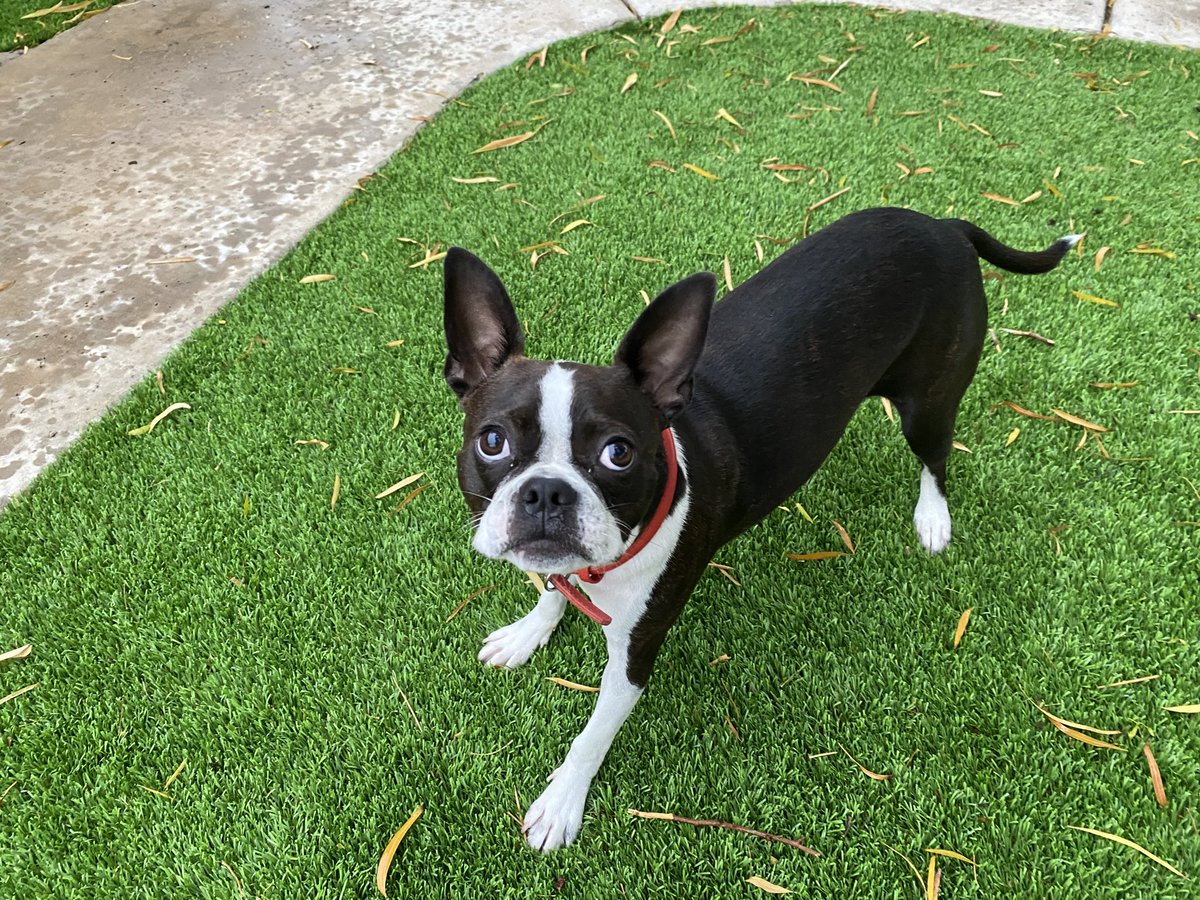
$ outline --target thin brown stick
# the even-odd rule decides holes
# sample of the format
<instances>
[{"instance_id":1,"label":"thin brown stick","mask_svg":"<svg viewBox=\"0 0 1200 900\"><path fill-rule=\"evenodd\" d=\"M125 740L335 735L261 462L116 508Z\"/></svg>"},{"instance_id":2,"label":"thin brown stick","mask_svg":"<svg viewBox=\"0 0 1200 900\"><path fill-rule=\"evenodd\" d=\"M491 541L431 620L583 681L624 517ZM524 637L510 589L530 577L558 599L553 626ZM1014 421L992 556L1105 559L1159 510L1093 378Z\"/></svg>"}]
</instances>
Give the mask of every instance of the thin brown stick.
<instances>
[{"instance_id":1,"label":"thin brown stick","mask_svg":"<svg viewBox=\"0 0 1200 900\"><path fill-rule=\"evenodd\" d=\"M677 815L672 813L654 813L644 812L634 809L629 809L628 813L636 817L665 820L687 824L698 827L715 827L755 836L765 840L782 843L800 850L814 857L821 857L820 853L795 840L768 833L742 825L716 820L700 820Z\"/></svg>"}]
</instances>

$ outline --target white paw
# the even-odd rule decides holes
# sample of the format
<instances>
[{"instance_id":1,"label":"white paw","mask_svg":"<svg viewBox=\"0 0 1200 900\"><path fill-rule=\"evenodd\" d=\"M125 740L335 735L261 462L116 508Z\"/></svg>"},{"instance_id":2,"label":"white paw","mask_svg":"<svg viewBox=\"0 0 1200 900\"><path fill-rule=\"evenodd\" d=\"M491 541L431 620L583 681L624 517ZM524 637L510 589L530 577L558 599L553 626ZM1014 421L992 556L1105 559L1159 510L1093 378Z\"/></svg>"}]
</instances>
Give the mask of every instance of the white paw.
<instances>
[{"instance_id":1,"label":"white paw","mask_svg":"<svg viewBox=\"0 0 1200 900\"><path fill-rule=\"evenodd\" d=\"M493 632L486 638L477 658L482 662L495 667L516 668L526 663L535 650L545 646L558 623L559 617L547 616L536 607L529 614L518 620Z\"/></svg>"},{"instance_id":2,"label":"white paw","mask_svg":"<svg viewBox=\"0 0 1200 900\"><path fill-rule=\"evenodd\" d=\"M535 850L546 852L561 848L573 842L579 832L590 781L567 775L560 775L562 768L549 775L550 785L530 807L525 816L523 830L528 845Z\"/></svg>"},{"instance_id":3,"label":"white paw","mask_svg":"<svg viewBox=\"0 0 1200 900\"><path fill-rule=\"evenodd\" d=\"M947 546L951 537L951 519L946 499L932 474L927 468L922 468L919 497L914 513L914 525L923 546L931 554L937 554Z\"/></svg>"},{"instance_id":4,"label":"white paw","mask_svg":"<svg viewBox=\"0 0 1200 900\"><path fill-rule=\"evenodd\" d=\"M939 507L935 503L924 507L919 505L914 516L914 525L921 543L931 555L941 552L949 543L951 536L951 522L948 510L943 500Z\"/></svg>"}]
</instances>

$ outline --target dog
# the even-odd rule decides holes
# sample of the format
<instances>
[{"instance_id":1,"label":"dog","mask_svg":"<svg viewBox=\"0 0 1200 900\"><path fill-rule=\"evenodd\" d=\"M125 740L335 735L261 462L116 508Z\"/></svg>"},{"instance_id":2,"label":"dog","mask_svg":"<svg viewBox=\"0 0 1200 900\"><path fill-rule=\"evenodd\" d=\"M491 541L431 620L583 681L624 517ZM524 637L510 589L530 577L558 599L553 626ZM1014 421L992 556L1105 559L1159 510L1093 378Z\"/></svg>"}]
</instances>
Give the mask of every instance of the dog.
<instances>
[{"instance_id":1,"label":"dog","mask_svg":"<svg viewBox=\"0 0 1200 900\"><path fill-rule=\"evenodd\" d=\"M1039 253L1011 249L971 223L892 207L853 212L793 246L715 305L716 279L709 273L694 274L668 287L645 308L623 337L609 366L527 359L522 328L501 279L478 258L457 246L447 252L444 265L445 378L464 414L464 442L457 458L457 478L474 520L473 547L482 555L550 576L532 612L487 636L478 659L493 666L516 668L547 642L570 601L603 625L608 655L594 712L524 819L523 832L530 847L546 852L570 844L580 831L586 796L615 736L641 696L664 638L717 550L780 505L812 476L837 442L860 403L873 394L888 398L899 412L904 437L922 465L913 523L921 544L932 555L944 550L952 536L945 476L959 402L974 375L985 337L987 310L978 259L1018 274L1041 274L1054 268L1083 235L1067 235Z\"/></svg>"}]
</instances>

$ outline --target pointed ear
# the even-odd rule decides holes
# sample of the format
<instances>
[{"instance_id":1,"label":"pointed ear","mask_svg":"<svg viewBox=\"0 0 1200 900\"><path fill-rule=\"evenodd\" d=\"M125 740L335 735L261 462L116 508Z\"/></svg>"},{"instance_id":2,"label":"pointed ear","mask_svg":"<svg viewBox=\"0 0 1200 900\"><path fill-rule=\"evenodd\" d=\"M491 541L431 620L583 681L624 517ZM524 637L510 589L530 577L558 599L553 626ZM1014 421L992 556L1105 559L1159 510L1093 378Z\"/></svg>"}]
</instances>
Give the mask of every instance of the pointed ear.
<instances>
[{"instance_id":1,"label":"pointed ear","mask_svg":"<svg viewBox=\"0 0 1200 900\"><path fill-rule=\"evenodd\" d=\"M664 290L644 311L627 332L614 356L613 364L627 367L642 390L649 395L658 409L669 419L680 413L691 399L693 370L703 350L716 287L716 279L711 273L699 273L682 280Z\"/></svg>"},{"instance_id":2,"label":"pointed ear","mask_svg":"<svg viewBox=\"0 0 1200 900\"><path fill-rule=\"evenodd\" d=\"M482 382L492 376L509 357L524 353L524 335L504 285L493 271L477 257L462 248L453 247L448 250L444 263L444 326L448 350L444 371L446 382L460 399Z\"/></svg>"}]
</instances>

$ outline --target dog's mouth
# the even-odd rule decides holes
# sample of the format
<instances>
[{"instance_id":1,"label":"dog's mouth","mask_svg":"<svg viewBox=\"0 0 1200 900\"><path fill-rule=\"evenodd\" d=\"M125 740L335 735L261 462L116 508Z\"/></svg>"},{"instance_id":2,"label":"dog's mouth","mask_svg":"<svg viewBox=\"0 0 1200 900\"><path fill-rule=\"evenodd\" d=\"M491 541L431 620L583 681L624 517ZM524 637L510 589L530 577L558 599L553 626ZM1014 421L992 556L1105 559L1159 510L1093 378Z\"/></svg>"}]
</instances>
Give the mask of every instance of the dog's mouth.
<instances>
[{"instance_id":1,"label":"dog's mouth","mask_svg":"<svg viewBox=\"0 0 1200 900\"><path fill-rule=\"evenodd\" d=\"M555 539L539 537L512 542L499 554L502 558L523 570L547 574L566 574L596 564L596 559L580 541L573 539Z\"/></svg>"}]
</instances>

